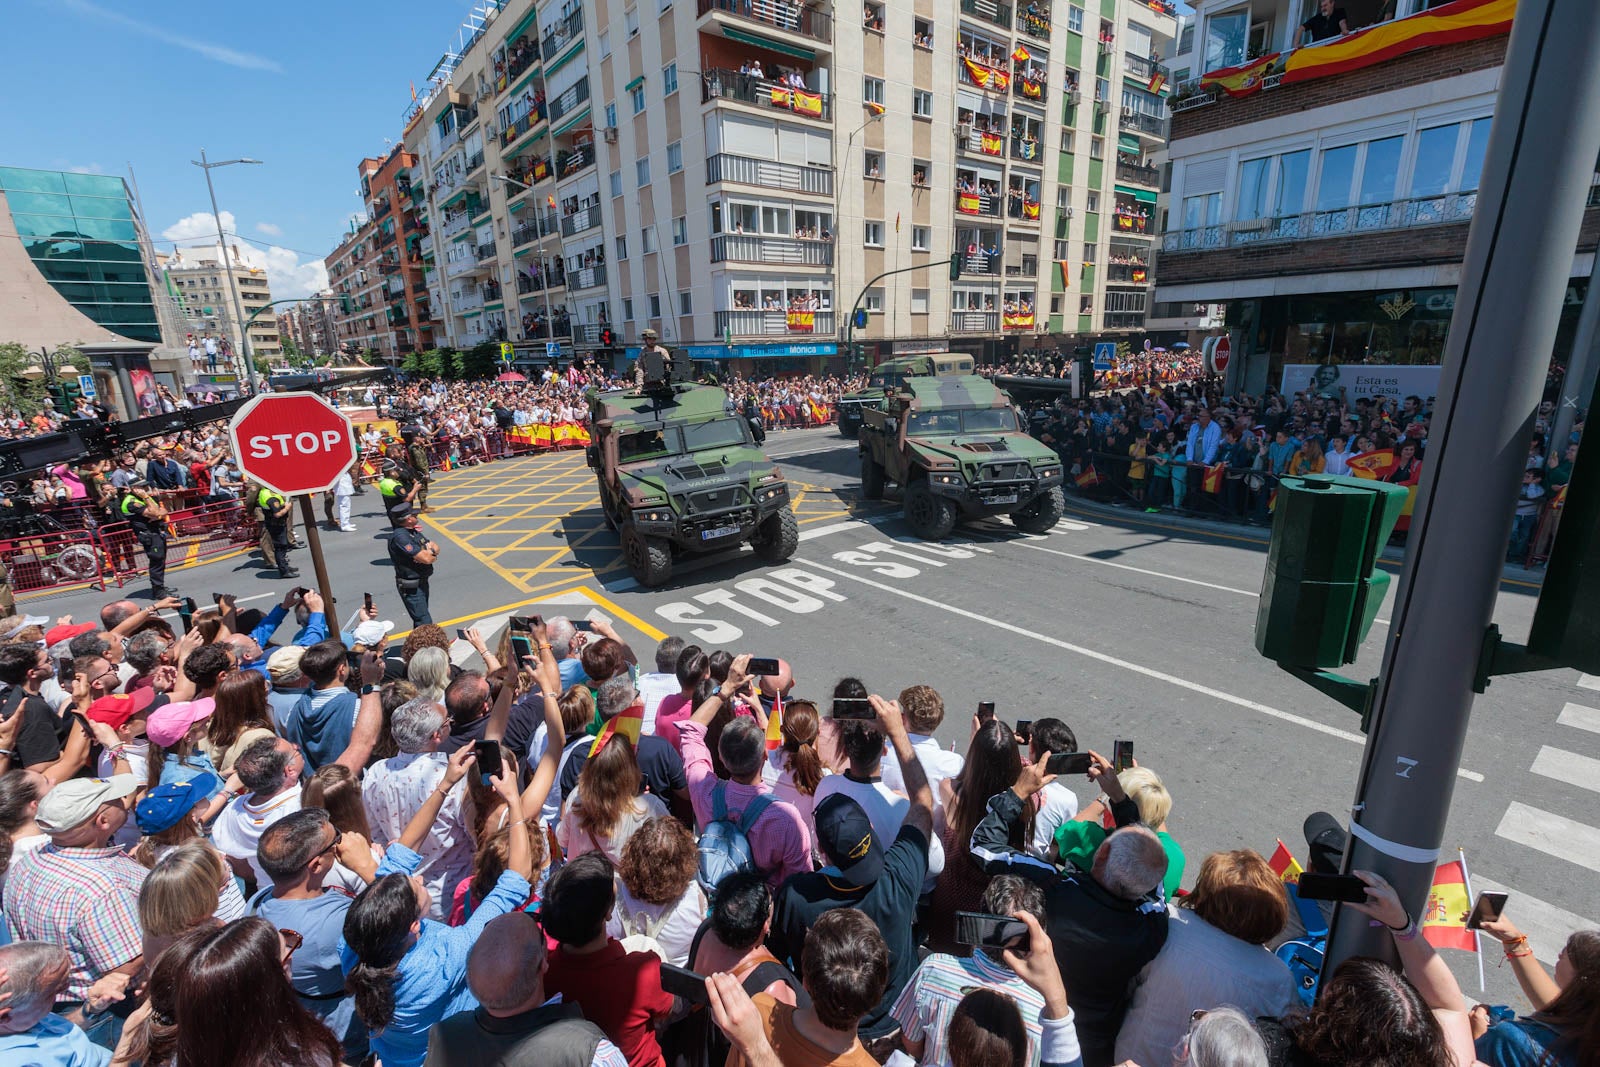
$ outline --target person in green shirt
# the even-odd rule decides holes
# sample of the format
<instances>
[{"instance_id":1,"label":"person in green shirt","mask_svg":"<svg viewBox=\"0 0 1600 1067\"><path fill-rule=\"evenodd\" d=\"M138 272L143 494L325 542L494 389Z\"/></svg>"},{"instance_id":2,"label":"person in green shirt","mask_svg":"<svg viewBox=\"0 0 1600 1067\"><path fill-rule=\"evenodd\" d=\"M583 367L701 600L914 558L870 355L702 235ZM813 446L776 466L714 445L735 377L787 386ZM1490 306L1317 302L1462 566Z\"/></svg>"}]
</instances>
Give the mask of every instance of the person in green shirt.
<instances>
[{"instance_id":1,"label":"person in green shirt","mask_svg":"<svg viewBox=\"0 0 1600 1067\"><path fill-rule=\"evenodd\" d=\"M1560 456L1553 454L1548 462L1549 472L1545 480L1547 492L1553 493L1570 482L1579 446L1575 443L1568 445Z\"/></svg>"},{"instance_id":2,"label":"person in green shirt","mask_svg":"<svg viewBox=\"0 0 1600 1067\"><path fill-rule=\"evenodd\" d=\"M1093 765L1088 775L1103 789L1105 799L1086 806L1074 820L1065 823L1057 830L1055 841L1060 861L1086 871L1091 869L1096 851L1109 835L1101 820L1111 806L1125 797L1133 801L1139 812L1139 822L1155 832L1168 856L1168 869L1162 885L1166 898L1172 900L1181 883L1186 861L1184 852L1166 829L1166 821L1171 811L1171 797L1158 776L1147 768L1131 767L1118 774L1104 757L1091 753Z\"/></svg>"}]
</instances>

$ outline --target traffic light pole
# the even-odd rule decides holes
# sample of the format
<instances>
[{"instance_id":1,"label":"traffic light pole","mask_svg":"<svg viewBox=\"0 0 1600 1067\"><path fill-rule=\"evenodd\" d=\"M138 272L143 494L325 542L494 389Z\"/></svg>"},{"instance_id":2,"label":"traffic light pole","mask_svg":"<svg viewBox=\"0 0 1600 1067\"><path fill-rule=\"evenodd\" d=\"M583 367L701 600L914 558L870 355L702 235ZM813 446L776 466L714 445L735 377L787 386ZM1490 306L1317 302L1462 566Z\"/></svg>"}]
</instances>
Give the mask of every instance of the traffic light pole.
<instances>
[{"instance_id":1,"label":"traffic light pole","mask_svg":"<svg viewBox=\"0 0 1600 1067\"><path fill-rule=\"evenodd\" d=\"M848 318L845 337L845 345L851 356L855 355L853 341L853 334L856 316L862 301L870 288L885 277L921 270L929 269L937 262L945 262L953 264L956 256L952 255L949 260L918 264L881 273L868 281L859 292Z\"/></svg>"},{"instance_id":2,"label":"traffic light pole","mask_svg":"<svg viewBox=\"0 0 1600 1067\"><path fill-rule=\"evenodd\" d=\"M1421 921L1440 853L1474 692L1482 687L1480 660L1492 617L1516 498L1600 143L1600 10L1592 0L1520 0L1512 30L1490 140L1448 339L1427 454L1352 811L1345 868L1376 870L1394 885L1411 915ZM1353 955L1395 958L1391 937L1357 912L1339 908L1330 935L1325 974Z\"/></svg>"}]
</instances>

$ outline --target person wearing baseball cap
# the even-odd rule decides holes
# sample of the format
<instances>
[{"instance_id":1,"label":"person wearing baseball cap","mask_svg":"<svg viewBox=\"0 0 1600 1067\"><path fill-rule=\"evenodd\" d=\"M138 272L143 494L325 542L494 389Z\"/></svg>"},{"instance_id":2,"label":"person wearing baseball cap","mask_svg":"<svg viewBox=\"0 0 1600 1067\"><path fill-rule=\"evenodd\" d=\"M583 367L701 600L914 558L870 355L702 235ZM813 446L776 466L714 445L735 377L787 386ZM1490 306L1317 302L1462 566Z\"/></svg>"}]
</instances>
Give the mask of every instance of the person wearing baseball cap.
<instances>
[{"instance_id":1,"label":"person wearing baseball cap","mask_svg":"<svg viewBox=\"0 0 1600 1067\"><path fill-rule=\"evenodd\" d=\"M142 781L147 779L149 741L145 738L147 714L157 695L153 689L146 687L129 694L110 694L93 701L84 714L102 747L98 765L100 776L107 777L119 773L130 773Z\"/></svg>"},{"instance_id":2,"label":"person wearing baseball cap","mask_svg":"<svg viewBox=\"0 0 1600 1067\"><path fill-rule=\"evenodd\" d=\"M45 635L45 643L47 647L52 646L64 641L69 641L78 636L95 631L99 628L94 622L74 623L69 623L53 626Z\"/></svg>"},{"instance_id":3,"label":"person wearing baseball cap","mask_svg":"<svg viewBox=\"0 0 1600 1067\"><path fill-rule=\"evenodd\" d=\"M304 646L292 645L276 649L267 657L266 665L270 686L267 699L274 724L280 735L286 734L292 710L305 694L309 682L300 670L300 662L306 650Z\"/></svg>"},{"instance_id":4,"label":"person wearing baseball cap","mask_svg":"<svg viewBox=\"0 0 1600 1067\"><path fill-rule=\"evenodd\" d=\"M203 773L218 774L215 764L197 744L205 735L209 718L215 709L215 700L209 696L191 701L170 703L157 708L148 715L145 734L156 748L150 754L153 759L158 751L162 762L160 780L162 784L187 781Z\"/></svg>"},{"instance_id":5,"label":"person wearing baseball cap","mask_svg":"<svg viewBox=\"0 0 1600 1067\"><path fill-rule=\"evenodd\" d=\"M198 812L203 819L203 808L208 797L222 786L221 779L209 772L204 772L186 781L161 784L150 790L139 800L134 809L134 816L139 830L148 837L158 837L176 826L185 818ZM195 824L195 836L201 832L198 819ZM160 847L174 842L157 842Z\"/></svg>"},{"instance_id":6,"label":"person wearing baseball cap","mask_svg":"<svg viewBox=\"0 0 1600 1067\"><path fill-rule=\"evenodd\" d=\"M101 778L76 778L55 786L40 799L35 822L51 839L48 844L17 856L7 875L4 900L9 932L14 941L46 941L65 947L71 957L70 978L57 1010L65 1014L82 1003L91 986L110 972L134 973L139 966L143 940L136 902L147 870L110 843L128 819L129 804L142 782L132 774Z\"/></svg>"}]
</instances>

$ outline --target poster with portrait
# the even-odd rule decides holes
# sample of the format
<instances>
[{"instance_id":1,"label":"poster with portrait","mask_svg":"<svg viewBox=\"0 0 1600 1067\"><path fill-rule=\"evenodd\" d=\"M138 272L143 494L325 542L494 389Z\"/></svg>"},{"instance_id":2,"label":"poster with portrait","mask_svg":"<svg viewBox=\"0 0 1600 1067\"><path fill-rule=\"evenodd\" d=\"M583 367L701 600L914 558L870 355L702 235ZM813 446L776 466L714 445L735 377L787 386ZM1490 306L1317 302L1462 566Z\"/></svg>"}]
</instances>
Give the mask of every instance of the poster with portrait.
<instances>
[{"instance_id":1,"label":"poster with portrait","mask_svg":"<svg viewBox=\"0 0 1600 1067\"><path fill-rule=\"evenodd\" d=\"M1426 399L1437 395L1442 367L1435 365L1416 365L1394 366L1326 363L1322 364L1284 364L1280 389L1287 396L1305 392L1337 399L1342 390L1347 401L1352 403L1361 398L1418 396Z\"/></svg>"}]
</instances>

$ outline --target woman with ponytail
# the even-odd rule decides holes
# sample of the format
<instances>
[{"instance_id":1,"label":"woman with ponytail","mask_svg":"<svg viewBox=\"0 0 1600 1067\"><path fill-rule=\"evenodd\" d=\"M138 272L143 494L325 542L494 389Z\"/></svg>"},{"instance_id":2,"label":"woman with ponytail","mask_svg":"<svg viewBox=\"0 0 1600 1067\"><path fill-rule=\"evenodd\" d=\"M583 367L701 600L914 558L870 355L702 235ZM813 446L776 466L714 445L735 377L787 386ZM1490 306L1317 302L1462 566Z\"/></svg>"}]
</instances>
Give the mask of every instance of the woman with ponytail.
<instances>
[{"instance_id":1,"label":"woman with ponytail","mask_svg":"<svg viewBox=\"0 0 1600 1067\"><path fill-rule=\"evenodd\" d=\"M797 700L783 704L781 728L782 745L770 751L763 776L778 798L795 806L808 826L812 823L815 792L823 776L828 773L817 750L817 743L820 727L820 714L815 704L807 700Z\"/></svg>"}]
</instances>

